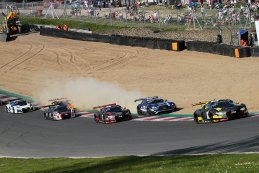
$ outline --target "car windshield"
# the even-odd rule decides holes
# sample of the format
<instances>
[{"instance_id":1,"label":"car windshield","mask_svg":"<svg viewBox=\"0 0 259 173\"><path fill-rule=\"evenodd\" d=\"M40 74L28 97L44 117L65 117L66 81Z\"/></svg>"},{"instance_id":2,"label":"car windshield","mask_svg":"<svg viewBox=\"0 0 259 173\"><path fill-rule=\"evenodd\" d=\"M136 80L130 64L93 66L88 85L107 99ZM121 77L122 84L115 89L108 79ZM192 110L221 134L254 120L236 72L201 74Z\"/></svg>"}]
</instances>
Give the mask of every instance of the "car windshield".
<instances>
[{"instance_id":1,"label":"car windshield","mask_svg":"<svg viewBox=\"0 0 259 173\"><path fill-rule=\"evenodd\" d=\"M222 101L218 102L212 103L212 107L215 108L222 108L233 107L234 105L234 103L233 102L225 101Z\"/></svg>"},{"instance_id":2,"label":"car windshield","mask_svg":"<svg viewBox=\"0 0 259 173\"><path fill-rule=\"evenodd\" d=\"M152 100L148 103L153 104L164 102L164 100L162 99L154 99L156 100Z\"/></svg>"},{"instance_id":3,"label":"car windshield","mask_svg":"<svg viewBox=\"0 0 259 173\"><path fill-rule=\"evenodd\" d=\"M70 111L66 108L68 107L59 107L55 110L58 112L63 112Z\"/></svg>"},{"instance_id":4,"label":"car windshield","mask_svg":"<svg viewBox=\"0 0 259 173\"><path fill-rule=\"evenodd\" d=\"M18 105L22 106L27 105L27 102L25 101L18 101L17 103L16 101L14 105Z\"/></svg>"},{"instance_id":5,"label":"car windshield","mask_svg":"<svg viewBox=\"0 0 259 173\"><path fill-rule=\"evenodd\" d=\"M122 110L122 108L120 107L111 107L107 109L107 112L121 112Z\"/></svg>"}]
</instances>

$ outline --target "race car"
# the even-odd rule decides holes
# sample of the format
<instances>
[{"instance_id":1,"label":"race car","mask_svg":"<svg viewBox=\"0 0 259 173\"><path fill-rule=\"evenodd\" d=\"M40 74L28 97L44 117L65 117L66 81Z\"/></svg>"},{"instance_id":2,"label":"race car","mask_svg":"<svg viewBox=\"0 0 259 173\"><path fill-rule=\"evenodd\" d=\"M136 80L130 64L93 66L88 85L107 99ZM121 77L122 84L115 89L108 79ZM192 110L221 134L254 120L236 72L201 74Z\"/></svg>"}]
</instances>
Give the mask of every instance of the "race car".
<instances>
[{"instance_id":1,"label":"race car","mask_svg":"<svg viewBox=\"0 0 259 173\"><path fill-rule=\"evenodd\" d=\"M175 103L162 99L157 96L153 96L155 97L151 97L136 99L135 102L141 101L141 103L137 105L137 113L140 115L155 115L163 113L167 113L175 111L176 109L177 108Z\"/></svg>"},{"instance_id":2,"label":"race car","mask_svg":"<svg viewBox=\"0 0 259 173\"><path fill-rule=\"evenodd\" d=\"M30 103L25 100L21 100L23 99L19 100L16 100L12 101L5 106L5 111L8 113L18 114L19 113L23 113L35 110L34 105L33 107L32 103Z\"/></svg>"},{"instance_id":3,"label":"race car","mask_svg":"<svg viewBox=\"0 0 259 173\"><path fill-rule=\"evenodd\" d=\"M94 119L96 123L98 123L100 122L105 124L117 122L129 120L133 119L131 113L129 109L123 108L115 103L113 104L111 104L94 107L93 109L100 109L100 111L94 114Z\"/></svg>"},{"instance_id":4,"label":"race car","mask_svg":"<svg viewBox=\"0 0 259 173\"><path fill-rule=\"evenodd\" d=\"M247 108L245 104L239 104L229 99L224 99L220 100L215 100L203 102L201 102L193 104L193 106L201 105L201 108L196 110L193 115L194 117L194 121L199 124L199 123L212 122L216 122L229 120L236 119L248 116L248 112Z\"/></svg>"},{"instance_id":5,"label":"race car","mask_svg":"<svg viewBox=\"0 0 259 173\"><path fill-rule=\"evenodd\" d=\"M71 110L66 107L68 106L62 106L56 105L54 106L50 106L50 108L49 109L44 111L44 117L46 120L50 119L48 120L60 120L67 119L75 117L75 115Z\"/></svg>"},{"instance_id":6,"label":"race car","mask_svg":"<svg viewBox=\"0 0 259 173\"><path fill-rule=\"evenodd\" d=\"M41 106L42 109L45 110L46 110L53 106L62 106L66 107L71 110L72 108L72 112L76 113L77 111L77 110L74 105L70 102L71 101L66 99L66 98L57 98L53 99L50 99L49 102L52 102L50 104L45 106Z\"/></svg>"}]
</instances>

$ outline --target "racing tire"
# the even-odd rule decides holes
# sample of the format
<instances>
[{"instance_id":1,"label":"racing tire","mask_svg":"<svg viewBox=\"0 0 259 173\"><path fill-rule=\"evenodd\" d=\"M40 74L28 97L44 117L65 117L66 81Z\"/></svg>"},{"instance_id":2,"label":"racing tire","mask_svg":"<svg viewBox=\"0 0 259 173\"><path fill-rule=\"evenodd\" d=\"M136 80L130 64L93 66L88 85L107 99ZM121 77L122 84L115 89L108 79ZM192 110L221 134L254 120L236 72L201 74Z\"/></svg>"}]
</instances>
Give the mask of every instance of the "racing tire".
<instances>
[{"instance_id":1,"label":"racing tire","mask_svg":"<svg viewBox=\"0 0 259 173\"><path fill-rule=\"evenodd\" d=\"M147 108L147 114L151 116L155 114L152 112L152 110L151 112L149 108Z\"/></svg>"},{"instance_id":2,"label":"racing tire","mask_svg":"<svg viewBox=\"0 0 259 173\"><path fill-rule=\"evenodd\" d=\"M15 114L15 111L13 107L12 108L12 113Z\"/></svg>"},{"instance_id":3,"label":"racing tire","mask_svg":"<svg viewBox=\"0 0 259 173\"><path fill-rule=\"evenodd\" d=\"M213 123L214 122L213 115L209 110L208 114L210 118L210 123Z\"/></svg>"},{"instance_id":4,"label":"racing tire","mask_svg":"<svg viewBox=\"0 0 259 173\"><path fill-rule=\"evenodd\" d=\"M137 109L137 111L138 115L142 115L143 114L141 110Z\"/></svg>"},{"instance_id":5,"label":"racing tire","mask_svg":"<svg viewBox=\"0 0 259 173\"><path fill-rule=\"evenodd\" d=\"M5 112L8 113L9 113L9 109L8 111L7 105L5 108Z\"/></svg>"},{"instance_id":6,"label":"racing tire","mask_svg":"<svg viewBox=\"0 0 259 173\"><path fill-rule=\"evenodd\" d=\"M119 122L119 118L117 117L115 117L115 122L118 123Z\"/></svg>"},{"instance_id":7,"label":"racing tire","mask_svg":"<svg viewBox=\"0 0 259 173\"><path fill-rule=\"evenodd\" d=\"M44 115L44 119L47 120L47 116L45 112Z\"/></svg>"},{"instance_id":8,"label":"racing tire","mask_svg":"<svg viewBox=\"0 0 259 173\"><path fill-rule=\"evenodd\" d=\"M195 115L194 116L194 122L198 124L202 124L201 123L198 119L199 116Z\"/></svg>"},{"instance_id":9,"label":"racing tire","mask_svg":"<svg viewBox=\"0 0 259 173\"><path fill-rule=\"evenodd\" d=\"M94 116L94 121L97 123L101 122L97 120L97 116L95 114Z\"/></svg>"}]
</instances>

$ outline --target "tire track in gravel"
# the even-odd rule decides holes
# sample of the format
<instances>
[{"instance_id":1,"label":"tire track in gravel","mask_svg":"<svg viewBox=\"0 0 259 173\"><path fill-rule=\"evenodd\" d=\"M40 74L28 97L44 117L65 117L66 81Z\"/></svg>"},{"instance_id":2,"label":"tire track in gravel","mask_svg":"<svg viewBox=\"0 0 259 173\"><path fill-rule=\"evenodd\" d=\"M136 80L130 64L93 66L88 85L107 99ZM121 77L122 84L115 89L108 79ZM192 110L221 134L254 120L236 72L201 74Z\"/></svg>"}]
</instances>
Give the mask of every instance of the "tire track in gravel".
<instances>
[{"instance_id":1,"label":"tire track in gravel","mask_svg":"<svg viewBox=\"0 0 259 173\"><path fill-rule=\"evenodd\" d=\"M71 50L62 48L64 51L68 52L69 56L69 63L73 65L79 72L82 72L82 69L75 63L76 61L75 57L72 51Z\"/></svg>"},{"instance_id":2,"label":"tire track in gravel","mask_svg":"<svg viewBox=\"0 0 259 173\"><path fill-rule=\"evenodd\" d=\"M5 64L0 67L0 70L4 69L5 67L9 68L7 66L12 63L13 63L18 60L22 58L29 53L32 49L32 44L30 44L29 49L26 51L21 55L17 57L9 62ZM5 69L4 72L5 74Z\"/></svg>"},{"instance_id":3,"label":"tire track in gravel","mask_svg":"<svg viewBox=\"0 0 259 173\"><path fill-rule=\"evenodd\" d=\"M122 65L126 63L131 60L135 59L139 53L138 49L137 51L136 49L136 54L134 55L132 55L132 52L128 51L123 52L123 55L120 56L116 58L112 62L109 60L105 61L107 62L103 64L106 65L106 66L99 68L96 69L96 71L107 70L111 70L109 69L114 68Z\"/></svg>"},{"instance_id":4,"label":"tire track in gravel","mask_svg":"<svg viewBox=\"0 0 259 173\"><path fill-rule=\"evenodd\" d=\"M59 66L62 66L63 64L61 62L59 54L56 50L51 49L47 49L52 53L55 54L56 61Z\"/></svg>"},{"instance_id":5,"label":"tire track in gravel","mask_svg":"<svg viewBox=\"0 0 259 173\"><path fill-rule=\"evenodd\" d=\"M23 63L31 59L32 59L41 52L45 49L45 44L42 44L42 48L39 49L41 50L39 50L35 53L27 58L26 58L20 62L15 64L7 70L4 71L4 73L5 73L12 70Z\"/></svg>"},{"instance_id":6,"label":"tire track in gravel","mask_svg":"<svg viewBox=\"0 0 259 173\"><path fill-rule=\"evenodd\" d=\"M56 59L58 59L56 61L59 66L62 66L62 62L61 64L59 53L55 51L52 52L56 55Z\"/></svg>"}]
</instances>

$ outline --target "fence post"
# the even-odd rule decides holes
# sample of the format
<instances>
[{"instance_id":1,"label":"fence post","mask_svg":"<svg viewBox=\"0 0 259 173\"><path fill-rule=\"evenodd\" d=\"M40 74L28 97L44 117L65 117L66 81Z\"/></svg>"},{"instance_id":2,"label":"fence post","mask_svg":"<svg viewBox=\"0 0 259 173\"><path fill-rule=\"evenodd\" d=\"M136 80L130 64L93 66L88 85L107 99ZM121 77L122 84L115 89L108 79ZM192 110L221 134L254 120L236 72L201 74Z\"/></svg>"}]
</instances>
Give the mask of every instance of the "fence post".
<instances>
[{"instance_id":1,"label":"fence post","mask_svg":"<svg viewBox=\"0 0 259 173\"><path fill-rule=\"evenodd\" d=\"M158 18L159 28L161 29L160 16L159 9L158 11Z\"/></svg>"},{"instance_id":2,"label":"fence post","mask_svg":"<svg viewBox=\"0 0 259 173\"><path fill-rule=\"evenodd\" d=\"M126 11L126 25L128 28L128 23L127 19L128 15L128 11Z\"/></svg>"}]
</instances>

